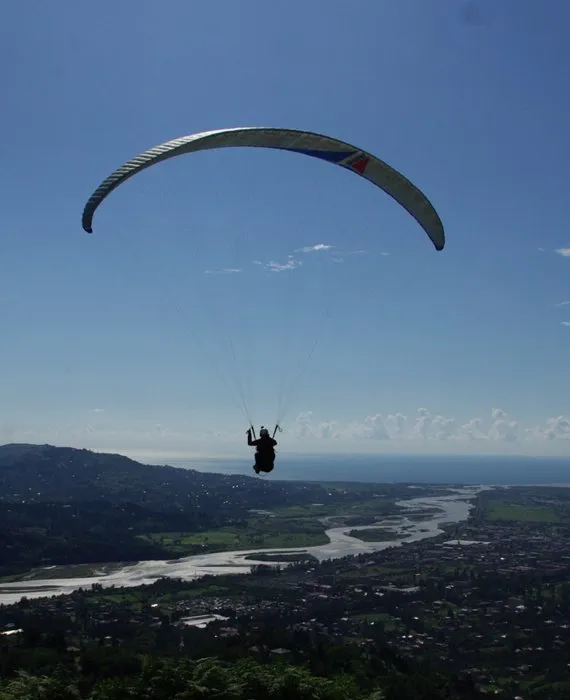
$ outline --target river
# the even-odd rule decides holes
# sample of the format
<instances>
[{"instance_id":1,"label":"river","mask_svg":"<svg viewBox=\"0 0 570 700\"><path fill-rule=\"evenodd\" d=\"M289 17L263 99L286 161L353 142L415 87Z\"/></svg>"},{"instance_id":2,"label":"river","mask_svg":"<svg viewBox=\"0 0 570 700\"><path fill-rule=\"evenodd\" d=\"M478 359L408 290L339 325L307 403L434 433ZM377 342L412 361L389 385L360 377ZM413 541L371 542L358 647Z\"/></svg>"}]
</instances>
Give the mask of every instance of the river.
<instances>
[{"instance_id":1,"label":"river","mask_svg":"<svg viewBox=\"0 0 570 700\"><path fill-rule=\"evenodd\" d=\"M471 500L481 491L489 487L471 486L463 488L454 488L454 495L415 498L396 502L411 514L428 508L438 510L425 519L414 520L404 515L390 521L386 526L400 534L397 539L383 542L364 542L347 534L352 529L363 529L378 528L380 525L335 527L325 530L330 542L324 545L287 549L279 548L230 551L191 556L174 560L159 560L143 561L106 573L85 577L50 579L39 579L0 584L0 604L13 604L24 597L31 598L68 594L80 588L87 588L96 583L106 587L115 586L131 587L152 583L163 576L191 580L207 574L214 575L248 573L253 564L262 563L244 557L262 553L308 552L320 561L369 552L374 552L435 536L443 533L439 526L443 523L456 523L466 520L472 507Z\"/></svg>"}]
</instances>

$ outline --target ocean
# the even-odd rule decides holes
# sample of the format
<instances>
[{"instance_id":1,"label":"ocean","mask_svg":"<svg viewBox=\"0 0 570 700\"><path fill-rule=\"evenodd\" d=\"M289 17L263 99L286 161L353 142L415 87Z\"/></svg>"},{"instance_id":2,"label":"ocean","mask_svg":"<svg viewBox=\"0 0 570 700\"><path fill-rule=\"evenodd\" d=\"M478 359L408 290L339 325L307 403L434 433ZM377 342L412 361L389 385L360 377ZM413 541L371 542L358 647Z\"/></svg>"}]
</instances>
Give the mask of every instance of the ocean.
<instances>
[{"instance_id":1,"label":"ocean","mask_svg":"<svg viewBox=\"0 0 570 700\"><path fill-rule=\"evenodd\" d=\"M272 474L262 478L289 480L374 482L387 483L445 483L493 485L491 484L551 484L570 485L570 458L509 456L393 455L314 455L278 455L275 470ZM174 466L228 474L242 474L253 475L251 459L221 458L182 460L168 462Z\"/></svg>"}]
</instances>

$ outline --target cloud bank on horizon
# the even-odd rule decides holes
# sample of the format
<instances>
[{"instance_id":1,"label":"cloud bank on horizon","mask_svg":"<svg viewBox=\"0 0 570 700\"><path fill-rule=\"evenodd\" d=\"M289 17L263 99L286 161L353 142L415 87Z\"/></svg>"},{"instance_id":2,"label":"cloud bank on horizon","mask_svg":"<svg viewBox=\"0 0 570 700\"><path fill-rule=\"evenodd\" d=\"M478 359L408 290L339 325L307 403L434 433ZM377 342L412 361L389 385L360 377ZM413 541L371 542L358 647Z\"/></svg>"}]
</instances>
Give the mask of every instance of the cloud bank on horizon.
<instances>
[{"instance_id":1,"label":"cloud bank on horizon","mask_svg":"<svg viewBox=\"0 0 570 700\"><path fill-rule=\"evenodd\" d=\"M363 420L344 423L332 420L322 421L316 420L311 411L306 411L299 414L295 422L294 433L299 439L352 441L412 441L453 442L457 441L511 443L526 441L535 442L561 440L570 442L570 417L562 415L547 418L543 423L532 426L524 426L501 408L493 408L487 418L475 417L463 422L454 418L432 413L427 408L419 407L414 415L408 416L401 413L368 415Z\"/></svg>"},{"instance_id":2,"label":"cloud bank on horizon","mask_svg":"<svg viewBox=\"0 0 570 700\"><path fill-rule=\"evenodd\" d=\"M490 454L570 457L570 416L562 415L549 417L535 425L524 425L501 408L493 408L487 416L460 420L419 407L410 416L402 413L371 414L359 419L345 421L320 419L309 410L300 412L278 437L282 455L299 453L330 454L450 454L467 455ZM121 453L137 458L162 461L198 458L248 458L251 450L246 446L242 430L209 430L199 433L170 428L162 423L115 425L110 416L113 412L98 407L88 410L86 424L68 424L53 428L19 430L14 426L0 425L0 443L16 442L45 443Z\"/></svg>"}]
</instances>

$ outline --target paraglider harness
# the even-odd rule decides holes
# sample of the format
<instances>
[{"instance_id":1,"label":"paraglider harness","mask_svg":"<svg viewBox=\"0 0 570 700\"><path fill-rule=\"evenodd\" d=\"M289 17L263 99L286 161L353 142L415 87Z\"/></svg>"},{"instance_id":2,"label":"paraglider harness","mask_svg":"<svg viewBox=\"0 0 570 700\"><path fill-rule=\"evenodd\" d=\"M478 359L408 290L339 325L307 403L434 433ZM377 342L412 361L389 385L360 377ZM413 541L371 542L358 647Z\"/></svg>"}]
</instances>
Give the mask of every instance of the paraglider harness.
<instances>
[{"instance_id":1,"label":"paraglider harness","mask_svg":"<svg viewBox=\"0 0 570 700\"><path fill-rule=\"evenodd\" d=\"M255 460L255 465L256 473L268 473L272 471L274 467L275 451L272 446L271 450L259 450L259 444L256 445ZM277 432L283 432L279 424L276 424L270 438L274 439ZM247 432L253 436L253 440L256 441L257 439L254 426L252 424ZM263 425L260 434L264 430ZM267 431L267 435L269 435L269 431Z\"/></svg>"},{"instance_id":2,"label":"paraglider harness","mask_svg":"<svg viewBox=\"0 0 570 700\"><path fill-rule=\"evenodd\" d=\"M277 424L276 424L272 434L271 437L274 438L277 432L282 432L282 428ZM251 425L247 432L251 432L252 436L256 439L256 435L254 426L252 425ZM263 430L263 426L262 425L261 430Z\"/></svg>"}]
</instances>

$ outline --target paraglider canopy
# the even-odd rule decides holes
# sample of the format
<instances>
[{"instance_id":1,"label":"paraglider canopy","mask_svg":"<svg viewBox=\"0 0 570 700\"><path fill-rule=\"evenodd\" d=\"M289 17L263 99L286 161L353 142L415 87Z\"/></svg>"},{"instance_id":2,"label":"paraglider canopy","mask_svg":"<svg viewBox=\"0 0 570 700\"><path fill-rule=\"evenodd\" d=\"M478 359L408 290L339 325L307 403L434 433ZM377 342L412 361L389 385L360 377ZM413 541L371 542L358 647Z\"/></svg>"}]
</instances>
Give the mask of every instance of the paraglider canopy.
<instances>
[{"instance_id":1,"label":"paraglider canopy","mask_svg":"<svg viewBox=\"0 0 570 700\"><path fill-rule=\"evenodd\" d=\"M139 172L157 163L176 156L204 150L229 147L255 147L285 150L320 159L347 169L367 180L391 196L413 216L424 230L437 250L442 250L445 245L444 229L440 218L427 197L403 175L375 156L345 142L312 132L288 129L257 127L244 127L210 131L193 134L169 141L145 151L120 167L102 182L89 199L84 209L82 220L83 229L89 233L93 232L92 224L95 211L105 198L122 183Z\"/></svg>"}]
</instances>

